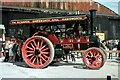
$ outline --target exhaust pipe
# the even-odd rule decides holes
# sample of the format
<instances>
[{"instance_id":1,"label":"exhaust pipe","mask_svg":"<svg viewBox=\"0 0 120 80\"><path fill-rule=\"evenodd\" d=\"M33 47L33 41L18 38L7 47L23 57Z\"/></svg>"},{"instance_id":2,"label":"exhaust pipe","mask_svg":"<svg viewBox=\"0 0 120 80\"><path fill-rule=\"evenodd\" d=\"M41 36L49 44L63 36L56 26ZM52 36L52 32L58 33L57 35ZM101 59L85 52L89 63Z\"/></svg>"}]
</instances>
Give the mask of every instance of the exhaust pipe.
<instances>
[{"instance_id":1,"label":"exhaust pipe","mask_svg":"<svg viewBox=\"0 0 120 80\"><path fill-rule=\"evenodd\" d=\"M96 10L94 9L90 10L89 9L90 15L90 25L91 31L91 35L96 35Z\"/></svg>"}]
</instances>

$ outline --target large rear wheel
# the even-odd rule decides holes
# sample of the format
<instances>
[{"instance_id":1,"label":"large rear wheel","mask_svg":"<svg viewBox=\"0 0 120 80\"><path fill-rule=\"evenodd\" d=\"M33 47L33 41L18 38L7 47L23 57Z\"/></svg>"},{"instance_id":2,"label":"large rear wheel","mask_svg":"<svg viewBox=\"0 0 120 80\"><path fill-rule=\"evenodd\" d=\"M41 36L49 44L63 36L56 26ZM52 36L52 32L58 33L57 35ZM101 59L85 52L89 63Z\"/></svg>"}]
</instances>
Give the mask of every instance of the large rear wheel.
<instances>
[{"instance_id":1,"label":"large rear wheel","mask_svg":"<svg viewBox=\"0 0 120 80\"><path fill-rule=\"evenodd\" d=\"M26 41L23 46L22 49L22 55L24 60L28 65L28 66L36 68L43 68L47 66L52 62L54 55L54 49L53 45L50 40L42 36L34 36L32 37L27 40Z\"/></svg>"},{"instance_id":2,"label":"large rear wheel","mask_svg":"<svg viewBox=\"0 0 120 80\"><path fill-rule=\"evenodd\" d=\"M105 60L105 55L101 49L94 47L87 49L83 57L83 60L86 66L91 69L97 69L101 68L104 64Z\"/></svg>"}]
</instances>

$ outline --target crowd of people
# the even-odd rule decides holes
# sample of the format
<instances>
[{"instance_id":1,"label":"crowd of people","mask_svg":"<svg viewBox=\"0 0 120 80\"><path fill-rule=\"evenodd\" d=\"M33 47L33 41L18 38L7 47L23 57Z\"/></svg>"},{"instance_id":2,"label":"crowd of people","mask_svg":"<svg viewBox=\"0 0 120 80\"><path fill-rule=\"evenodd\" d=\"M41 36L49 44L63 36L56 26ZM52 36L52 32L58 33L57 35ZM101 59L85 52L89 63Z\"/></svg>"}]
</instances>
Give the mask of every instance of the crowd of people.
<instances>
[{"instance_id":1,"label":"crowd of people","mask_svg":"<svg viewBox=\"0 0 120 80\"><path fill-rule=\"evenodd\" d=\"M19 46L17 42L17 41L13 35L12 37L8 38L5 43L4 50L4 52L2 52L5 57L3 61L6 62L14 62L19 59L19 54L21 53L18 53L18 46Z\"/></svg>"},{"instance_id":2,"label":"crowd of people","mask_svg":"<svg viewBox=\"0 0 120 80\"><path fill-rule=\"evenodd\" d=\"M107 47L105 48L109 51L110 50L120 50L120 41L118 40L105 40L101 42ZM108 55L108 59L112 59L112 57L113 53L111 51ZM120 53L117 53L116 51L116 57L120 58Z\"/></svg>"}]
</instances>

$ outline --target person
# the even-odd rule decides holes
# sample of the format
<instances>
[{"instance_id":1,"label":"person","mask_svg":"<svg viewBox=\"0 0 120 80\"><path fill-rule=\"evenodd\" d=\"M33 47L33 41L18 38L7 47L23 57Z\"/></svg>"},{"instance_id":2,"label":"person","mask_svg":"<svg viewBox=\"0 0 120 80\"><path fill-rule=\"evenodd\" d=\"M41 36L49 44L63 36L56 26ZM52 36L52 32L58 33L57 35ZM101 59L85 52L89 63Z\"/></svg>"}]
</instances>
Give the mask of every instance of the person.
<instances>
[{"instance_id":1,"label":"person","mask_svg":"<svg viewBox=\"0 0 120 80\"><path fill-rule=\"evenodd\" d=\"M71 58L73 62L76 62L74 53L71 53Z\"/></svg>"},{"instance_id":2,"label":"person","mask_svg":"<svg viewBox=\"0 0 120 80\"><path fill-rule=\"evenodd\" d=\"M112 50L114 46L113 46L112 42L108 42L107 46L109 50ZM109 53L109 55L108 59L110 59L111 58L112 60L112 53Z\"/></svg>"},{"instance_id":3,"label":"person","mask_svg":"<svg viewBox=\"0 0 120 80\"><path fill-rule=\"evenodd\" d=\"M2 51L2 41L0 41L0 58L3 56Z\"/></svg>"},{"instance_id":4,"label":"person","mask_svg":"<svg viewBox=\"0 0 120 80\"><path fill-rule=\"evenodd\" d=\"M13 46L13 42L14 41L10 40L9 49L9 60L7 61L12 62L13 56L13 51L12 50Z\"/></svg>"},{"instance_id":5,"label":"person","mask_svg":"<svg viewBox=\"0 0 120 80\"><path fill-rule=\"evenodd\" d=\"M15 39L14 42L12 49L13 53L13 60L14 62L16 57L18 46L17 41Z\"/></svg>"},{"instance_id":6,"label":"person","mask_svg":"<svg viewBox=\"0 0 120 80\"><path fill-rule=\"evenodd\" d=\"M117 50L118 43L119 41L118 40L114 40L114 50ZM118 53L116 51L115 56L115 57L119 56L117 55Z\"/></svg>"},{"instance_id":7,"label":"person","mask_svg":"<svg viewBox=\"0 0 120 80\"><path fill-rule=\"evenodd\" d=\"M82 26L78 23L77 22L74 26L73 33L74 31L74 35L77 39L78 38L82 35L82 30L83 30Z\"/></svg>"},{"instance_id":8,"label":"person","mask_svg":"<svg viewBox=\"0 0 120 80\"><path fill-rule=\"evenodd\" d=\"M100 43L100 47L101 47L106 50L108 50L107 43L107 42L108 41L104 40L100 42L103 42L101 43Z\"/></svg>"},{"instance_id":9,"label":"person","mask_svg":"<svg viewBox=\"0 0 120 80\"><path fill-rule=\"evenodd\" d=\"M2 62L3 61L5 57L4 57L3 44L1 40L0 42L0 62Z\"/></svg>"},{"instance_id":10,"label":"person","mask_svg":"<svg viewBox=\"0 0 120 80\"><path fill-rule=\"evenodd\" d=\"M9 38L6 42L5 49L5 57L4 62L8 62L9 58L9 49L10 41Z\"/></svg>"},{"instance_id":11,"label":"person","mask_svg":"<svg viewBox=\"0 0 120 80\"><path fill-rule=\"evenodd\" d=\"M119 41L117 46L117 50L120 50L120 41ZM120 60L120 53L118 53L118 57Z\"/></svg>"}]
</instances>

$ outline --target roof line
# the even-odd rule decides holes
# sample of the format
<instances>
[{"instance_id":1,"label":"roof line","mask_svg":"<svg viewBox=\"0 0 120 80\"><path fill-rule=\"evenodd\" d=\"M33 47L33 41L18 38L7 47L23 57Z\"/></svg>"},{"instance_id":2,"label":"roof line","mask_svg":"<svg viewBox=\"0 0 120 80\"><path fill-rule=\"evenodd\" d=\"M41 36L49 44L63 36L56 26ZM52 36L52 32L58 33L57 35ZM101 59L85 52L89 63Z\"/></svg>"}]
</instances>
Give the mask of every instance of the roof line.
<instances>
[{"instance_id":1,"label":"roof line","mask_svg":"<svg viewBox=\"0 0 120 80\"><path fill-rule=\"evenodd\" d=\"M12 8L13 9L17 9L18 13L19 11L23 12L24 10L24 12L37 13L41 13L54 14L65 14L70 15L71 14L76 15L86 14L90 14L88 10L88 12L81 12L78 14L77 14L77 10L71 10L73 11L69 10L65 10L55 9L43 9L39 8L25 7L20 7L16 6L18 7L14 6L2 6L0 5L1 10L2 9L6 8L10 9ZM101 14L97 13L97 15L109 16L113 16L115 15L105 14ZM118 17L119 15L113 11ZM101 4L97 2L95 3L97 3L101 5L103 4ZM111 8L110 10L112 11ZM11 11L13 10L9 10ZM103 5L103 6L104 6L105 5ZM106 8L107 8L107 7L106 6ZM108 9L109 9L109 8L108 7ZM25 12L25 10L26 10L26 11Z\"/></svg>"},{"instance_id":2,"label":"roof line","mask_svg":"<svg viewBox=\"0 0 120 80\"><path fill-rule=\"evenodd\" d=\"M98 2L94 1L95 3L99 4L104 7L111 11L116 15L118 15L116 12L104 5Z\"/></svg>"}]
</instances>

